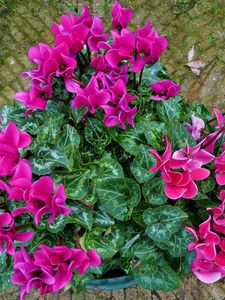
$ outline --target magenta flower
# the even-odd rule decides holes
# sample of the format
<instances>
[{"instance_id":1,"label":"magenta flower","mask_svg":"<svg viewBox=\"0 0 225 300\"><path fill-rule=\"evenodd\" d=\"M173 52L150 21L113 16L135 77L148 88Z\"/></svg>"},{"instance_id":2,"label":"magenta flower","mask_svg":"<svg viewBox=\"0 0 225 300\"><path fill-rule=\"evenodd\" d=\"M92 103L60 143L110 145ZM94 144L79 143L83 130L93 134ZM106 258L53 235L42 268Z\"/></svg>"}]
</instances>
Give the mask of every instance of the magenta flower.
<instances>
[{"instance_id":1,"label":"magenta flower","mask_svg":"<svg viewBox=\"0 0 225 300\"><path fill-rule=\"evenodd\" d=\"M173 164L174 166L177 161L180 166L180 162L184 161L183 162L182 168L185 170L192 171L196 169L198 169L202 167L202 165L208 164L210 162L215 158L214 155L211 154L203 149L201 149L202 143L202 142L193 147L190 147L188 144L186 147L174 152L172 157L173 159Z\"/></svg>"},{"instance_id":2,"label":"magenta flower","mask_svg":"<svg viewBox=\"0 0 225 300\"><path fill-rule=\"evenodd\" d=\"M225 210L224 212L225 206L225 191L221 191L220 193L220 197L222 202L218 207L210 208L208 208L206 209L213 212L213 219L214 223L213 224L213 228L216 232L220 233L225 234ZM225 248L224 246L224 250L225 252Z\"/></svg>"},{"instance_id":3,"label":"magenta flower","mask_svg":"<svg viewBox=\"0 0 225 300\"><path fill-rule=\"evenodd\" d=\"M105 57L106 56L102 54L98 54L98 55L93 57L90 64L94 68L99 72L107 72L111 70L111 68L107 61Z\"/></svg>"},{"instance_id":4,"label":"magenta flower","mask_svg":"<svg viewBox=\"0 0 225 300\"><path fill-rule=\"evenodd\" d=\"M164 52L168 45L168 40L164 37L159 36L157 30L154 28L151 32L151 25L149 21L145 24L145 26L137 30L136 34L136 38L135 57L131 57L131 67L132 71L136 73L142 70L146 63L153 63L157 62L159 58L161 53ZM177 92L178 86L171 88L171 91L175 92L174 88ZM155 99L158 100L160 99Z\"/></svg>"},{"instance_id":5,"label":"magenta flower","mask_svg":"<svg viewBox=\"0 0 225 300\"><path fill-rule=\"evenodd\" d=\"M43 297L48 291L46 288L54 284L55 280L54 276L53 276L44 268L42 269L34 264L34 259L30 256L29 256L24 247L21 247L21 250L15 253L14 258L14 272L11 278L13 284L19 285L21 286L20 295L20 300L24 300L26 295L30 293L32 287L40 289L40 293Z\"/></svg>"},{"instance_id":6,"label":"magenta flower","mask_svg":"<svg viewBox=\"0 0 225 300\"><path fill-rule=\"evenodd\" d=\"M32 182L32 171L29 160L23 159L17 164L17 165L12 176L8 181L9 185L8 185L2 181L0 181L0 188L6 190L8 194L8 200L23 200L23 194L25 190L31 186Z\"/></svg>"},{"instance_id":7,"label":"magenta flower","mask_svg":"<svg viewBox=\"0 0 225 300\"><path fill-rule=\"evenodd\" d=\"M79 87L76 88L76 95L72 103L72 108L76 108L80 106L87 106L90 113L93 114L95 113L96 109L110 101L110 95L108 91L101 89L100 91L97 80L95 76L92 76L92 77L85 89L83 89Z\"/></svg>"},{"instance_id":8,"label":"magenta flower","mask_svg":"<svg viewBox=\"0 0 225 300\"><path fill-rule=\"evenodd\" d=\"M101 42L99 43L99 47L103 48L107 50L108 50L105 55L106 57L107 62L109 63L111 67L116 68L117 68L119 63L123 61L125 59L130 59L132 56L133 52L135 48L135 37L133 33L127 29L122 29L120 33L119 33L115 31L111 31L111 33L113 37L113 42L111 46L105 43Z\"/></svg>"},{"instance_id":9,"label":"magenta flower","mask_svg":"<svg viewBox=\"0 0 225 300\"><path fill-rule=\"evenodd\" d=\"M104 121L105 125L109 127L115 126L118 124L122 129L126 129L126 127L124 123L125 121L134 128L134 123L133 119L137 111L137 107L130 108L129 103L133 102L136 98L132 95L127 93L126 88L126 86L123 80L119 79L115 84L114 86L110 87L111 97L110 104L112 104L112 106L108 105L102 105L101 108L103 108L106 114Z\"/></svg>"},{"instance_id":10,"label":"magenta flower","mask_svg":"<svg viewBox=\"0 0 225 300\"><path fill-rule=\"evenodd\" d=\"M172 154L172 146L170 143L167 138L165 138L166 144L166 149L163 155L161 157L158 152L159 151L153 150L155 149L150 149L149 151L155 158L157 162L157 164L156 165L151 167L149 171L150 172L155 172L159 171L163 172L165 168L166 169L169 170L170 166L169 164Z\"/></svg>"},{"instance_id":11,"label":"magenta flower","mask_svg":"<svg viewBox=\"0 0 225 300\"><path fill-rule=\"evenodd\" d=\"M9 255L14 255L15 251L15 248L13 244L14 241L22 242L26 242L33 238L34 232L30 231L31 232L17 232L14 220L9 213L0 213L0 252L6 250Z\"/></svg>"},{"instance_id":12,"label":"magenta flower","mask_svg":"<svg viewBox=\"0 0 225 300\"><path fill-rule=\"evenodd\" d=\"M65 246L58 246L51 248L42 244L38 246L41 249L34 252L34 265L40 267L41 270L45 270L54 277L54 282L51 286L50 292L57 292L68 284L71 280L73 275L72 271L69 267L70 261L72 254L72 250Z\"/></svg>"},{"instance_id":13,"label":"magenta flower","mask_svg":"<svg viewBox=\"0 0 225 300\"><path fill-rule=\"evenodd\" d=\"M14 96L14 98L25 105L30 109L36 109L45 110L46 108L48 98L52 95L52 89L51 85L48 85L42 88L36 83L35 85L34 83L29 91L21 91L17 92Z\"/></svg>"},{"instance_id":14,"label":"magenta flower","mask_svg":"<svg viewBox=\"0 0 225 300\"><path fill-rule=\"evenodd\" d=\"M104 29L103 24L100 18L98 17L94 17L92 26L90 30L90 36L88 39L88 45L92 51L98 52L99 46L98 48L98 43L100 42L104 42L108 40L108 35L106 34L104 34Z\"/></svg>"},{"instance_id":15,"label":"magenta flower","mask_svg":"<svg viewBox=\"0 0 225 300\"><path fill-rule=\"evenodd\" d=\"M225 119L221 111L215 108L214 107L214 111L217 119L218 124L214 127L217 129L216 131L212 133L205 137L203 145L205 150L212 153L213 152L216 141L224 134L225 130Z\"/></svg>"},{"instance_id":16,"label":"magenta flower","mask_svg":"<svg viewBox=\"0 0 225 300\"><path fill-rule=\"evenodd\" d=\"M193 180L189 171L179 172L175 172L169 171L162 174L163 179L166 183L165 188L165 193L167 197L173 200L174 200L178 199L182 197L186 199L190 199L196 196L198 191L197 187Z\"/></svg>"},{"instance_id":17,"label":"magenta flower","mask_svg":"<svg viewBox=\"0 0 225 300\"><path fill-rule=\"evenodd\" d=\"M115 29L119 29L126 28L128 24L132 18L133 14L133 10L130 8L126 8L122 7L118 0L117 0L112 8L111 13L113 19L112 21L112 25Z\"/></svg>"},{"instance_id":18,"label":"magenta flower","mask_svg":"<svg viewBox=\"0 0 225 300\"><path fill-rule=\"evenodd\" d=\"M90 14L89 8L85 5L81 16L76 16L70 13L70 14L65 15L60 18L61 21L61 25L55 24L52 25L52 31L55 36L55 47L65 42L69 46L71 54L79 53L87 42L90 35L90 30L93 23L93 19Z\"/></svg>"},{"instance_id":19,"label":"magenta flower","mask_svg":"<svg viewBox=\"0 0 225 300\"><path fill-rule=\"evenodd\" d=\"M156 150L152 149L149 150L151 154L155 157L157 162L156 165L151 167L149 171L152 172L160 171L163 179L165 183L165 192L168 198L175 200L181 197L188 199L192 198L196 196L198 191L197 187L194 181L197 180L201 180L206 178L211 174L207 169L201 168L201 164L202 165L212 160L214 157L209 153L200 151L200 144L191 148L188 144L185 148L175 152L171 158L173 148L166 137L166 149L164 153L161 157ZM185 171L172 171L175 169L179 169L181 168Z\"/></svg>"},{"instance_id":20,"label":"magenta flower","mask_svg":"<svg viewBox=\"0 0 225 300\"><path fill-rule=\"evenodd\" d=\"M197 231L191 227L186 227L187 230L194 236L195 240L195 241L189 244L188 247L189 251L191 251L195 249L198 249L198 253L199 253L207 260L211 261L215 259L217 253L216 252L216 246L219 245L220 241L220 237L215 233L210 230L210 226L211 216L209 216L209 218L204 222L199 225L199 230Z\"/></svg>"},{"instance_id":21,"label":"magenta flower","mask_svg":"<svg viewBox=\"0 0 225 300\"><path fill-rule=\"evenodd\" d=\"M175 96L181 92L181 87L170 80L161 80L163 81L153 82L150 85L150 86L153 91L156 94L150 97L152 98L150 99L158 101L161 100L166 100L170 98Z\"/></svg>"},{"instance_id":22,"label":"magenta flower","mask_svg":"<svg viewBox=\"0 0 225 300\"><path fill-rule=\"evenodd\" d=\"M98 254L95 250L91 250L91 249L86 252L82 249L72 249L72 252L71 267L76 268L79 274L82 275L85 273L90 266L98 266L101 264L101 260Z\"/></svg>"},{"instance_id":23,"label":"magenta flower","mask_svg":"<svg viewBox=\"0 0 225 300\"><path fill-rule=\"evenodd\" d=\"M30 145L31 141L31 139L30 135L23 131L20 131L13 121L10 121L6 128L1 132L0 133L0 176L6 176L12 174L15 168L20 156L19 155L18 149L20 148L24 148Z\"/></svg>"},{"instance_id":24,"label":"magenta flower","mask_svg":"<svg viewBox=\"0 0 225 300\"><path fill-rule=\"evenodd\" d=\"M202 252L197 249L196 250L197 255L191 265L191 269L192 271L200 281L205 282L203 283L211 284L219 280L225 276L225 269L224 267L220 265L220 261L219 260L217 264L216 259L213 261L206 259Z\"/></svg>"},{"instance_id":25,"label":"magenta flower","mask_svg":"<svg viewBox=\"0 0 225 300\"><path fill-rule=\"evenodd\" d=\"M193 115L192 114L191 121L192 119L192 124L186 123L185 125L188 130L196 141L197 141L201 138L201 134L205 127L205 125L204 121L200 118Z\"/></svg>"},{"instance_id":26,"label":"magenta flower","mask_svg":"<svg viewBox=\"0 0 225 300\"><path fill-rule=\"evenodd\" d=\"M71 211L71 209L65 206L66 198L64 187L62 184L56 187L56 190L54 194L54 182L50 176L42 176L39 180L35 181L28 189L26 189L23 195L25 201L28 204L24 207L14 210L12 214L14 217L26 211L27 211L31 214L34 214L34 220L36 225L38 225L43 214L48 213L50 214L49 221L50 223L54 222L54 218L58 215L62 214L63 215L68 215Z\"/></svg>"},{"instance_id":27,"label":"magenta flower","mask_svg":"<svg viewBox=\"0 0 225 300\"><path fill-rule=\"evenodd\" d=\"M71 76L74 72L75 67L76 69L77 63L75 59L75 58L70 56L70 51L69 47L66 43L62 43L60 44L54 48L53 47L53 52L52 59L55 59L55 61L58 66L56 70L56 74L60 75Z\"/></svg>"},{"instance_id":28,"label":"magenta flower","mask_svg":"<svg viewBox=\"0 0 225 300\"><path fill-rule=\"evenodd\" d=\"M223 145L223 150L222 154L218 157L215 158L214 162L215 176L216 180L219 185L225 185L225 142Z\"/></svg>"}]
</instances>

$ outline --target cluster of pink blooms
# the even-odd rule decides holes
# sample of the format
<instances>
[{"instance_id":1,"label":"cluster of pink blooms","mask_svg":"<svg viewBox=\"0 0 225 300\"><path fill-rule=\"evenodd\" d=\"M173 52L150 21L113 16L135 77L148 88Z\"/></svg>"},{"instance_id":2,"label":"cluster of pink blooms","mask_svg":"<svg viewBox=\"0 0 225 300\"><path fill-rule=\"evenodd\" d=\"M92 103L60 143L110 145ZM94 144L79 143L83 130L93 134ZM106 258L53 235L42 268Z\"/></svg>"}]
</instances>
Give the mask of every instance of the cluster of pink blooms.
<instances>
[{"instance_id":1,"label":"cluster of pink blooms","mask_svg":"<svg viewBox=\"0 0 225 300\"><path fill-rule=\"evenodd\" d=\"M165 192L168 198L175 200L181 198L191 199L197 195L198 189L195 181L206 179L210 174L210 170L201 167L215 160L214 161L215 168L216 180L219 185L225 185L225 143L223 146L223 153L217 158L212 154L216 141L224 134L225 126L225 119L221 111L214 109L217 121L216 131L206 136L203 140L193 147L187 145L186 147L172 153L172 146L165 136L166 145L166 149L161 157L156 150L152 149L149 150L152 155L156 158L157 164L151 167L149 171L152 172L160 171L162 178L165 183ZM199 140L201 138L202 130L206 127L203 120L192 115L192 124L186 124L187 129L191 133L195 140Z\"/></svg>"},{"instance_id":2,"label":"cluster of pink blooms","mask_svg":"<svg viewBox=\"0 0 225 300\"><path fill-rule=\"evenodd\" d=\"M56 292L67 284L72 279L73 269L77 270L79 274L83 275L90 266L96 266L100 264L100 258L95 250L89 250L86 252L82 249L70 249L65 246L58 246L51 248L45 245L40 245L40 250L34 252L34 258L30 257L22 246L19 252L15 251L14 241L21 242L26 242L32 239L34 235L33 231L22 232L20 231L24 226L16 227L14 218L26 211L34 217L35 224L38 225L44 213L49 215L49 223L54 222L54 218L59 215L67 215L71 213L71 208L65 206L66 198L65 189L63 184L59 184L55 189L53 179L49 176L42 176L36 181L32 182L32 170L29 161L20 157L19 149L27 147L31 144L32 139L26 132L20 131L13 121L10 121L4 130L0 134L0 176L6 180L0 180L0 189L6 191L8 195L8 200L24 201L25 206L15 209L12 213L4 212L0 212L0 252L6 251L9 255L14 256L14 273L12 277L12 282L21 286L21 294L20 299L24 300L25 294L29 293L32 287L38 288L42 296L48 293Z\"/></svg>"},{"instance_id":3,"label":"cluster of pink blooms","mask_svg":"<svg viewBox=\"0 0 225 300\"><path fill-rule=\"evenodd\" d=\"M141 72L146 64L157 62L161 53L167 48L168 43L165 37L159 36L155 28L151 29L151 25L148 21L145 26L139 29L135 32L130 31L127 27L133 15L132 8L123 8L117 0L111 10L112 18L112 25L114 29L110 31L113 38L113 43L109 42L109 35L105 34L103 24L100 18L96 16L92 17L87 6L85 6L80 16L76 16L71 13L64 15L60 18L60 24L52 24L52 31L55 37L54 42L54 47L41 43L37 46L31 47L29 51L29 57L31 61L35 63L37 67L29 71L22 73L22 77L31 77L31 87L29 91L20 91L15 94L15 98L27 106L26 116L34 109L46 110L47 99L52 99L53 89L53 79L63 81L68 92L76 95L72 103L72 108L76 108L80 106L88 106L88 113L94 114L95 110L99 108L105 112L104 122L106 126L110 127L118 125L124 130L126 127L124 121L134 128L134 117L138 109L133 104L135 97L127 93L126 88L129 78L128 76L129 66L134 73ZM163 80L158 82L155 82L150 85L155 95L150 98L153 100L165 100L176 95L180 92L180 87L170 80ZM87 86L75 76L77 70L81 65L83 70L89 64L96 69L96 74L92 76L91 80ZM85 115L83 121L85 121Z\"/></svg>"},{"instance_id":4,"label":"cluster of pink blooms","mask_svg":"<svg viewBox=\"0 0 225 300\"><path fill-rule=\"evenodd\" d=\"M31 257L22 246L21 250L15 253L14 260L14 272L12 276L12 282L17 285L21 285L20 299L24 300L26 294L29 294L32 288L33 287L39 290L41 297L48 293L54 293L65 287L71 280L73 276L73 270L76 269L79 274L83 275L90 266L98 266L101 262L100 258L96 251L90 249L86 252L82 249L75 249L64 246L58 246L51 248L43 244L39 245L40 250L35 251Z\"/></svg>"},{"instance_id":5,"label":"cluster of pink blooms","mask_svg":"<svg viewBox=\"0 0 225 300\"><path fill-rule=\"evenodd\" d=\"M194 238L194 242L189 244L188 249L191 251L196 250L196 256L194 260L191 265L191 269L198 279L206 283L213 283L224 277L225 277L225 211L225 191L220 192L220 196L222 203L218 207L206 209L213 212L213 217L209 216L209 217L206 221L199 225L198 231L191 227L187 227L187 230L193 234Z\"/></svg>"},{"instance_id":6,"label":"cluster of pink blooms","mask_svg":"<svg viewBox=\"0 0 225 300\"><path fill-rule=\"evenodd\" d=\"M203 141L193 147L187 146L177 151L172 154L172 146L166 137L166 150L161 157L155 149L150 149L150 153L155 157L157 161L157 165L150 167L150 172L160 171L163 179L165 183L165 192L168 198L175 200L182 197L187 199L191 199L197 195L198 191L197 186L194 181L206 179L210 175L210 171L201 167L210 162L214 159L213 155L202 148Z\"/></svg>"},{"instance_id":7,"label":"cluster of pink blooms","mask_svg":"<svg viewBox=\"0 0 225 300\"><path fill-rule=\"evenodd\" d=\"M34 216L35 223L38 224L43 214L50 213L49 222L53 222L56 215L66 215L70 213L71 209L65 206L66 198L65 190L62 184L58 185L54 192L54 182L50 176L45 176L41 177L36 181L32 183L32 170L29 161L25 159L20 159L19 148L24 148L30 145L31 141L30 135L25 132L19 130L13 121L10 121L7 127L0 134L0 146L1 168L0 176L9 176L6 182L0 179L0 188L7 191L8 195L8 200L20 200L24 202L26 206L19 208L12 212L12 216L15 217L25 211L27 211Z\"/></svg>"},{"instance_id":8,"label":"cluster of pink blooms","mask_svg":"<svg viewBox=\"0 0 225 300\"><path fill-rule=\"evenodd\" d=\"M9 255L14 255L15 253L15 248L13 242L15 241L22 242L26 242L32 239L32 238L34 234L32 231L28 232L19 232L15 225L15 222L13 218L10 213L0 213L0 252L6 251Z\"/></svg>"}]
</instances>

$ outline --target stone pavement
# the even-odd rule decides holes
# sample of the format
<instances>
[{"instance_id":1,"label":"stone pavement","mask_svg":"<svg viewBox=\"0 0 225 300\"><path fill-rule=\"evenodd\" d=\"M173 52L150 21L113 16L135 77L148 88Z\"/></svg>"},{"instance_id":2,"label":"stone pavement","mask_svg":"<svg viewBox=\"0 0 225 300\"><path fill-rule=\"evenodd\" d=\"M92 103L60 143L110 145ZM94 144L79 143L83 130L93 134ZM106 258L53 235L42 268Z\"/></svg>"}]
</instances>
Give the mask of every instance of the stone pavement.
<instances>
[{"instance_id":1,"label":"stone pavement","mask_svg":"<svg viewBox=\"0 0 225 300\"><path fill-rule=\"evenodd\" d=\"M202 101L210 107L217 106L225 109L225 53L224 48L225 36L224 27L225 19L224 0L121 0L121 4L133 6L135 12L134 25L143 24L149 17L154 25L158 27L159 32L167 37L170 43L169 49L162 57L162 61L167 65L169 70L173 75L173 79L182 85L183 93L188 101ZM0 26L1 30L0 55L0 106L12 101L14 93L19 89L23 89L27 86L27 82L19 77L20 73L32 67L26 55L29 47L40 42L52 43L53 37L49 29L52 22L58 22L60 14L66 11L71 10L78 4L80 11L84 1L60 0L0 0ZM57 299L68 300L145 300L225 300L225 286L223 282L207 287L190 277L177 292L166 293L145 291L139 288L133 288L112 292L103 292L89 291L77 295L67 292L45 298L49 300ZM194 75L187 66L187 53L195 44L196 53L194 59L203 61L206 65L199 76ZM94 12L98 12L108 23L109 9L113 0L97 0L95 1L86 1ZM13 300L18 299L18 293L13 290L0 295L1 300ZM28 299L39 299L34 292Z\"/></svg>"}]
</instances>

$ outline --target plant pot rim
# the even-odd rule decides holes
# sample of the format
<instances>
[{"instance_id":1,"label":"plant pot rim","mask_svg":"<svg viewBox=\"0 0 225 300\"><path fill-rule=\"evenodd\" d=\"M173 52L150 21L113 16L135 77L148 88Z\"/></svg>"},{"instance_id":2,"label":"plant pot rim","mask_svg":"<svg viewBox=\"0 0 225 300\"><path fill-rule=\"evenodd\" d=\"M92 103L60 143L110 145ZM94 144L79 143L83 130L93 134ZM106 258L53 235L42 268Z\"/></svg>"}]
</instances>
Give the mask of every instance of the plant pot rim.
<instances>
[{"instance_id":1,"label":"plant pot rim","mask_svg":"<svg viewBox=\"0 0 225 300\"><path fill-rule=\"evenodd\" d=\"M87 287L88 289L105 290L117 290L131 287L137 285L135 277L135 275L124 275L126 276L122 276L110 278L94 279Z\"/></svg>"}]
</instances>

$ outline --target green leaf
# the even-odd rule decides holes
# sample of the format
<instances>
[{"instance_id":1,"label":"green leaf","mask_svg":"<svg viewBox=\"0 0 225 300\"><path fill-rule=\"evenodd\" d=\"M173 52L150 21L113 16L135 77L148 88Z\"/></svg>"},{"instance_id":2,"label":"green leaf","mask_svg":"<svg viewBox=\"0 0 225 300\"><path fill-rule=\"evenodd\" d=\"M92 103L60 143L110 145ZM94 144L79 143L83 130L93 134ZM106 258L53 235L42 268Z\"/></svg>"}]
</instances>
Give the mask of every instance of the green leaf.
<instances>
[{"instance_id":1,"label":"green leaf","mask_svg":"<svg viewBox=\"0 0 225 300\"><path fill-rule=\"evenodd\" d=\"M93 249L97 251L102 259L107 259L113 257L119 250L123 244L125 239L125 234L121 227L119 228L115 226L109 227L107 231L104 230L106 229L100 228L95 228L91 231L90 232L86 232L84 236L82 237L83 241L82 241L84 246L85 246L86 251L88 249Z\"/></svg>"},{"instance_id":2,"label":"green leaf","mask_svg":"<svg viewBox=\"0 0 225 300\"><path fill-rule=\"evenodd\" d=\"M60 146L47 144L41 145L37 144L34 148L32 148L34 155L34 156L30 158L33 173L40 176L43 175L50 174L56 166L57 167L63 167L69 169L70 165L66 155L64 151Z\"/></svg>"},{"instance_id":3,"label":"green leaf","mask_svg":"<svg viewBox=\"0 0 225 300\"><path fill-rule=\"evenodd\" d=\"M92 164L90 164L92 170L91 177L94 180L101 180L116 177L124 177L123 169L121 165L115 160L111 158L103 158L99 160Z\"/></svg>"},{"instance_id":4,"label":"green leaf","mask_svg":"<svg viewBox=\"0 0 225 300\"><path fill-rule=\"evenodd\" d=\"M72 208L72 212L66 217L67 223L75 224L79 224L84 227L88 230L92 230L91 229L93 225L93 211L87 207L86 207L82 204L78 202L70 202L70 207Z\"/></svg>"},{"instance_id":5,"label":"green leaf","mask_svg":"<svg viewBox=\"0 0 225 300\"><path fill-rule=\"evenodd\" d=\"M83 119L88 110L88 107L82 106L83 107L78 107L74 109L71 110L72 116L76 124L80 123Z\"/></svg>"},{"instance_id":6,"label":"green leaf","mask_svg":"<svg viewBox=\"0 0 225 300\"><path fill-rule=\"evenodd\" d=\"M11 287L12 287L11 277L13 273L13 268L6 270L3 272L1 270L0 277L0 291L2 291L6 290Z\"/></svg>"},{"instance_id":7,"label":"green leaf","mask_svg":"<svg viewBox=\"0 0 225 300\"><path fill-rule=\"evenodd\" d=\"M84 199L88 192L89 187L90 175L91 171L86 169L78 169L78 170L71 172L54 172L52 175L56 183L63 183L66 189L66 192L67 198L71 199L76 200Z\"/></svg>"},{"instance_id":8,"label":"green leaf","mask_svg":"<svg viewBox=\"0 0 225 300\"><path fill-rule=\"evenodd\" d=\"M193 242L193 237L185 228L181 228L179 231L173 234L170 240L164 243L160 242L156 243L158 247L159 247L165 250L168 250L171 255L175 257L182 257L186 255L187 251L187 247L189 243Z\"/></svg>"},{"instance_id":9,"label":"green leaf","mask_svg":"<svg viewBox=\"0 0 225 300\"><path fill-rule=\"evenodd\" d=\"M126 221L130 219L132 212L133 208L138 205L140 200L141 196L139 185L132 180L127 178L108 178L98 183L97 188L97 192L99 196L102 207L111 215L115 218L122 221Z\"/></svg>"},{"instance_id":10,"label":"green leaf","mask_svg":"<svg viewBox=\"0 0 225 300\"><path fill-rule=\"evenodd\" d=\"M80 137L76 129L70 125L68 124L67 123L64 127L64 129L61 141L61 146L65 149L71 149L69 148L74 147L78 148L80 143Z\"/></svg>"},{"instance_id":11,"label":"green leaf","mask_svg":"<svg viewBox=\"0 0 225 300\"><path fill-rule=\"evenodd\" d=\"M122 257L126 257L127 253L135 242L139 239L140 239L140 234L136 234L136 235L126 242L123 246L120 251Z\"/></svg>"},{"instance_id":12,"label":"green leaf","mask_svg":"<svg viewBox=\"0 0 225 300\"><path fill-rule=\"evenodd\" d=\"M214 176L211 176L207 178L206 179L201 181L200 183L201 189L204 194L206 194L214 190L215 186L215 181Z\"/></svg>"},{"instance_id":13,"label":"green leaf","mask_svg":"<svg viewBox=\"0 0 225 300\"><path fill-rule=\"evenodd\" d=\"M144 212L143 217L144 221L148 226L146 230L147 235L155 241L158 242L165 242L169 240L172 236L173 233L177 232L180 228L183 222L188 216L181 209L172 206L166 205L167 206L163 206L152 209L148 209L148 210Z\"/></svg>"},{"instance_id":14,"label":"green leaf","mask_svg":"<svg viewBox=\"0 0 225 300\"><path fill-rule=\"evenodd\" d=\"M108 215L100 205L97 210L96 208L93 212L94 222L94 224L98 227L105 227L114 225L115 223L114 219Z\"/></svg>"},{"instance_id":15,"label":"green leaf","mask_svg":"<svg viewBox=\"0 0 225 300\"><path fill-rule=\"evenodd\" d=\"M178 288L180 284L180 279L177 273L167 265L162 266L164 267L160 267L157 271L152 274L148 275L135 275L136 283L146 289L153 290L157 290L170 291L174 290Z\"/></svg>"},{"instance_id":16,"label":"green leaf","mask_svg":"<svg viewBox=\"0 0 225 300\"><path fill-rule=\"evenodd\" d=\"M54 144L54 145L59 144L61 135L61 127L63 123L64 114L58 112L58 113L54 115L46 116L44 121L43 125L40 126L38 131L37 142L41 144L41 143L45 143Z\"/></svg>"},{"instance_id":17,"label":"green leaf","mask_svg":"<svg viewBox=\"0 0 225 300\"><path fill-rule=\"evenodd\" d=\"M144 145L140 145L138 154L133 160L130 166L131 171L135 178L140 184L144 183L150 179L151 178L155 176L155 173L150 173L149 171L150 167L154 165L155 164L155 160L153 156L149 153L149 147L148 147Z\"/></svg>"},{"instance_id":18,"label":"green leaf","mask_svg":"<svg viewBox=\"0 0 225 300\"><path fill-rule=\"evenodd\" d=\"M143 212L149 208L149 204L144 201L140 201L138 205L133 209L132 217L133 219L139 226L146 227L146 224L144 223L142 215L143 215Z\"/></svg>"},{"instance_id":19,"label":"green leaf","mask_svg":"<svg viewBox=\"0 0 225 300\"><path fill-rule=\"evenodd\" d=\"M153 274L158 271L157 260L153 257L149 257L149 258L142 261L138 264L138 266L133 268L133 272L136 276L136 274L148 275Z\"/></svg>"},{"instance_id":20,"label":"green leaf","mask_svg":"<svg viewBox=\"0 0 225 300\"><path fill-rule=\"evenodd\" d=\"M144 144L146 144L146 140L144 136L144 128L142 124L141 123L137 123L134 128L132 128L130 127L123 131L114 131L112 130L111 134L113 135L113 139L122 147L126 150L125 151L133 155L137 155L139 151L139 145Z\"/></svg>"},{"instance_id":21,"label":"green leaf","mask_svg":"<svg viewBox=\"0 0 225 300\"><path fill-rule=\"evenodd\" d=\"M48 223L48 230L52 233L57 233L64 230L64 228L66 225L67 221L65 216L64 215L60 215L56 217L53 223Z\"/></svg>"},{"instance_id":22,"label":"green leaf","mask_svg":"<svg viewBox=\"0 0 225 300\"><path fill-rule=\"evenodd\" d=\"M133 252L134 256L135 256L141 260L145 261L152 257L159 261L162 257L163 255L161 250L156 247L155 243L150 239L148 238L142 238L135 244L133 248Z\"/></svg>"},{"instance_id":23,"label":"green leaf","mask_svg":"<svg viewBox=\"0 0 225 300\"><path fill-rule=\"evenodd\" d=\"M85 137L88 142L94 146L97 153L101 153L104 152L105 147L110 144L111 140L111 136L110 136L108 128L103 124L104 123L93 118L87 118L85 125Z\"/></svg>"},{"instance_id":24,"label":"green leaf","mask_svg":"<svg viewBox=\"0 0 225 300\"><path fill-rule=\"evenodd\" d=\"M142 79L142 83L147 86L149 87L149 84L154 81L158 81L160 80L169 78L168 72L167 71L164 65L159 61L158 60L155 64L149 65L151 64L145 66ZM150 91L150 88L149 89Z\"/></svg>"},{"instance_id":25,"label":"green leaf","mask_svg":"<svg viewBox=\"0 0 225 300\"><path fill-rule=\"evenodd\" d=\"M173 149L174 151L182 148L186 146L187 143L191 146L197 145L194 139L190 133L188 131L184 125L176 121L170 121L167 126L168 126L169 129L168 134L169 140L173 147Z\"/></svg>"},{"instance_id":26,"label":"green leaf","mask_svg":"<svg viewBox=\"0 0 225 300\"><path fill-rule=\"evenodd\" d=\"M182 102L180 97L178 96L179 97L172 98L167 101L160 101L156 103L155 103L157 111L159 117L162 122L167 122L173 120L179 120L182 118L182 114L184 109L184 103Z\"/></svg>"},{"instance_id":27,"label":"green leaf","mask_svg":"<svg viewBox=\"0 0 225 300\"><path fill-rule=\"evenodd\" d=\"M157 150L163 150L165 149L165 145L162 140L164 135L167 135L168 131L168 125L162 122L158 122L152 121L151 122L147 122L144 124L145 132L145 136L148 142L151 146L153 148Z\"/></svg>"},{"instance_id":28,"label":"green leaf","mask_svg":"<svg viewBox=\"0 0 225 300\"><path fill-rule=\"evenodd\" d=\"M154 205L160 205L164 204L167 200L167 198L164 192L164 185L165 185L162 179L158 177L150 179L142 188L143 195L146 201L151 204Z\"/></svg>"}]
</instances>

